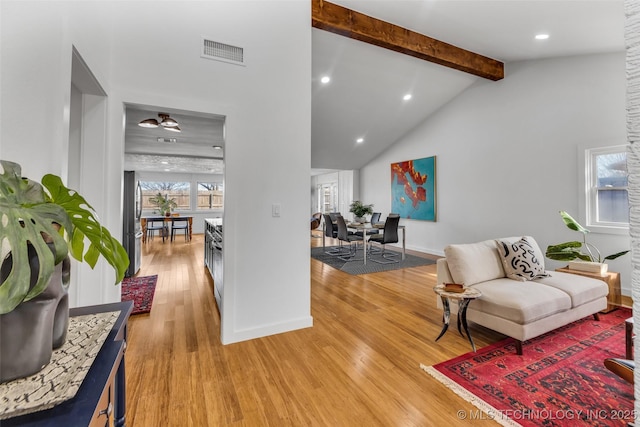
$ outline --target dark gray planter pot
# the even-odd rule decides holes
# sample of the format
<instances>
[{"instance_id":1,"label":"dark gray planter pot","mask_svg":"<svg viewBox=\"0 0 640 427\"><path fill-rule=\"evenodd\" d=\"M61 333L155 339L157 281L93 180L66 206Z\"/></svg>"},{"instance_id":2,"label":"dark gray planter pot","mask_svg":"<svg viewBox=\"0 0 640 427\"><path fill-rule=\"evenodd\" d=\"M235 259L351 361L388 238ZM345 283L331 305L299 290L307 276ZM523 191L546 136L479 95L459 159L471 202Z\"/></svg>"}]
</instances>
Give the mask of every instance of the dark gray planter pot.
<instances>
[{"instance_id":1,"label":"dark gray planter pot","mask_svg":"<svg viewBox=\"0 0 640 427\"><path fill-rule=\"evenodd\" d=\"M38 372L49 363L53 350L60 347L65 343L68 328L69 316L68 289L69 283L70 261L68 256L63 262L57 265L49 283L43 292L32 300L22 303L11 312L0 316L0 383L32 375ZM29 252L32 275L39 270L38 259L31 247ZM0 284L4 280L11 266L11 256L2 265L0 273Z\"/></svg>"}]
</instances>

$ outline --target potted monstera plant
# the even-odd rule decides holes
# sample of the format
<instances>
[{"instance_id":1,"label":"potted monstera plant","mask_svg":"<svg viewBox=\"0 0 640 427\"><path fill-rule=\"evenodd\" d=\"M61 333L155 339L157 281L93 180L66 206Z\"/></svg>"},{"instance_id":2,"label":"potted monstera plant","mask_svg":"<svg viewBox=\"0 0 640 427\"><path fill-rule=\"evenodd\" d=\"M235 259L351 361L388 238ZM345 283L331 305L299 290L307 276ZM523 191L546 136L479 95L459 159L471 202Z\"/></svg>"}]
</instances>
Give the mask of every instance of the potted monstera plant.
<instances>
[{"instance_id":1,"label":"potted monstera plant","mask_svg":"<svg viewBox=\"0 0 640 427\"><path fill-rule=\"evenodd\" d=\"M27 376L37 372L50 361L52 350L65 344L68 323L69 255L88 264L93 268L101 255L114 268L116 275L116 284L122 280L129 263L127 253L119 242L99 223L92 207L80 194L67 188L59 177L49 174L42 177L41 184L21 176L21 165L0 159L0 382Z\"/></svg>"},{"instance_id":2,"label":"potted monstera plant","mask_svg":"<svg viewBox=\"0 0 640 427\"><path fill-rule=\"evenodd\" d=\"M570 229L578 232L582 234L582 241L570 241L548 246L545 255L547 258L559 261L569 261L569 268L579 270L597 272L602 274L606 273L608 268L605 261L615 259L626 254L629 250L619 252L603 257L597 247L587 241L587 235L590 231L578 223L571 215L564 211L559 212L566 226Z\"/></svg>"}]
</instances>

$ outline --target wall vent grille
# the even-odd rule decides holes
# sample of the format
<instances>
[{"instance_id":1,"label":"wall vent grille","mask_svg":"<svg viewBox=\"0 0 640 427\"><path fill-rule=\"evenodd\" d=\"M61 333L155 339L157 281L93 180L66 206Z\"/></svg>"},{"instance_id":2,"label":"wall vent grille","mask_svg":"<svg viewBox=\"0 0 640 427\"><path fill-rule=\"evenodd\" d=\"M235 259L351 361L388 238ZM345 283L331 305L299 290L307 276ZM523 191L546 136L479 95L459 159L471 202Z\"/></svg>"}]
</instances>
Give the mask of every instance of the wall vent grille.
<instances>
[{"instance_id":1,"label":"wall vent grille","mask_svg":"<svg viewBox=\"0 0 640 427\"><path fill-rule=\"evenodd\" d=\"M226 44L203 38L201 57L225 62L240 65L245 65L244 50L243 48Z\"/></svg>"},{"instance_id":2,"label":"wall vent grille","mask_svg":"<svg viewBox=\"0 0 640 427\"><path fill-rule=\"evenodd\" d=\"M157 140L158 142L165 143L176 143L177 141L177 139L175 138L168 138L158 137Z\"/></svg>"}]
</instances>

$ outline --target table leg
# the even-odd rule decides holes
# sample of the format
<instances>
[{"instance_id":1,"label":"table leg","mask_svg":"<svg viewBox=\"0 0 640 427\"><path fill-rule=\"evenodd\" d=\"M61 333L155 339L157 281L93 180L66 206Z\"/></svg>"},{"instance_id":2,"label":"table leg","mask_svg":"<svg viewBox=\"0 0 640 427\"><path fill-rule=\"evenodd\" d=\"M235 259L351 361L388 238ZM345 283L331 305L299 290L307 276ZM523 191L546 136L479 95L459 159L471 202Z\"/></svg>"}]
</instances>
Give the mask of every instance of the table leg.
<instances>
[{"instance_id":1,"label":"table leg","mask_svg":"<svg viewBox=\"0 0 640 427\"><path fill-rule=\"evenodd\" d=\"M366 228L364 227L362 228L363 236L363 245L364 251L363 260L365 266L367 263L367 237Z\"/></svg>"},{"instance_id":2,"label":"table leg","mask_svg":"<svg viewBox=\"0 0 640 427\"><path fill-rule=\"evenodd\" d=\"M450 308L448 298L444 297L446 296L441 296L441 298L443 305L443 327L439 335L436 339L435 341L438 341L444 334L447 330L449 325L450 317Z\"/></svg>"},{"instance_id":3,"label":"table leg","mask_svg":"<svg viewBox=\"0 0 640 427\"><path fill-rule=\"evenodd\" d=\"M462 299L459 304L458 319L458 326L459 328L461 323L474 352L476 352L476 348L472 338L469 331L466 316L467 308L469 303L472 299Z\"/></svg>"},{"instance_id":4,"label":"table leg","mask_svg":"<svg viewBox=\"0 0 640 427\"><path fill-rule=\"evenodd\" d=\"M402 228L402 260L405 260L405 233L406 227Z\"/></svg>"},{"instance_id":5,"label":"table leg","mask_svg":"<svg viewBox=\"0 0 640 427\"><path fill-rule=\"evenodd\" d=\"M323 253L325 250L325 243L326 223L323 222L323 228L322 239Z\"/></svg>"},{"instance_id":6,"label":"table leg","mask_svg":"<svg viewBox=\"0 0 640 427\"><path fill-rule=\"evenodd\" d=\"M625 358L628 359L633 360L633 318L625 320Z\"/></svg>"}]
</instances>

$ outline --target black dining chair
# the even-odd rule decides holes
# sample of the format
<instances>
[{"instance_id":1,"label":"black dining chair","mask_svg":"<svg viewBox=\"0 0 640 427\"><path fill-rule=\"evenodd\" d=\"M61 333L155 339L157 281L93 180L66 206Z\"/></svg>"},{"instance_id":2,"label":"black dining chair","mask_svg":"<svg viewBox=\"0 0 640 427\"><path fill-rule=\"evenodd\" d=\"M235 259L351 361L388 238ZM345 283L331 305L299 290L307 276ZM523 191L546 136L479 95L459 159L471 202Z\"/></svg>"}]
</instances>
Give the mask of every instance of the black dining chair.
<instances>
[{"instance_id":1,"label":"black dining chair","mask_svg":"<svg viewBox=\"0 0 640 427\"><path fill-rule=\"evenodd\" d=\"M380 219L381 213L377 212L374 212L371 217L371 221L370 222L372 226L379 223ZM374 235L379 234L379 230L376 228L371 229L367 230L367 235ZM356 231L355 235L363 236L363 232L361 231Z\"/></svg>"},{"instance_id":2,"label":"black dining chair","mask_svg":"<svg viewBox=\"0 0 640 427\"><path fill-rule=\"evenodd\" d=\"M172 217L171 222L171 241L174 241L176 231L184 230L185 241L189 241L189 237L188 228L189 226L187 217Z\"/></svg>"},{"instance_id":3,"label":"black dining chair","mask_svg":"<svg viewBox=\"0 0 640 427\"><path fill-rule=\"evenodd\" d=\"M375 257L370 257L371 261L382 264L398 263L399 261L393 258L399 255L396 253L385 252L385 244L398 243L399 240L398 235L398 229L400 217L398 214L390 214L386 219L382 235L374 235L369 238L369 243L375 243L380 244L382 248L380 254L381 259L375 259ZM371 251L369 253L373 254L375 252Z\"/></svg>"},{"instance_id":4,"label":"black dining chair","mask_svg":"<svg viewBox=\"0 0 640 427\"><path fill-rule=\"evenodd\" d=\"M354 233L349 232L344 218L341 216L336 217L337 229L337 237L340 242L340 255L338 255L338 258L345 261L349 261L353 259L357 251L357 242L363 240L362 236L359 236ZM342 244L344 242L348 243L349 246L346 252ZM355 241L355 245L353 244Z\"/></svg>"},{"instance_id":5,"label":"black dining chair","mask_svg":"<svg viewBox=\"0 0 640 427\"><path fill-rule=\"evenodd\" d=\"M329 237L330 238L337 238L338 234L337 226L334 222L329 214L323 214L324 222L324 232L325 238ZM339 248L335 248L330 250L325 250L324 252L329 255L339 255L340 253Z\"/></svg>"},{"instance_id":6,"label":"black dining chair","mask_svg":"<svg viewBox=\"0 0 640 427\"><path fill-rule=\"evenodd\" d=\"M371 217L371 224L374 225L380 222L381 213L379 212L374 212Z\"/></svg>"},{"instance_id":7,"label":"black dining chair","mask_svg":"<svg viewBox=\"0 0 640 427\"><path fill-rule=\"evenodd\" d=\"M153 240L156 231L159 231L164 243L165 237L165 229L164 218L160 217L156 217L154 218L148 218L146 227L147 237L146 241Z\"/></svg>"}]
</instances>

